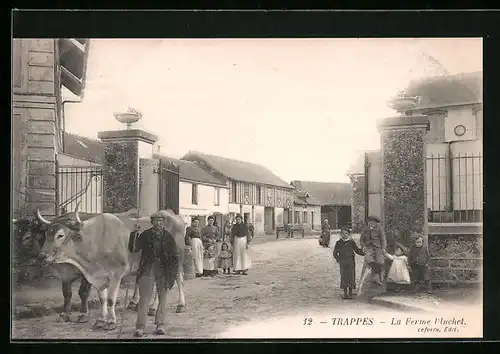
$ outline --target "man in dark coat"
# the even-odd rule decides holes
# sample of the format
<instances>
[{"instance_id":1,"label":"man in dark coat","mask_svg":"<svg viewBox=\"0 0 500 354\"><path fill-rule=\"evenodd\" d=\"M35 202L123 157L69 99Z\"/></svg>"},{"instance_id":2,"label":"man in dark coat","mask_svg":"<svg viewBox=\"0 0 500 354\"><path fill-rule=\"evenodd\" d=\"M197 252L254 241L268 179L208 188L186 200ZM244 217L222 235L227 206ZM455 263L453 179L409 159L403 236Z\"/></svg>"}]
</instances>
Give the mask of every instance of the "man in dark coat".
<instances>
[{"instance_id":1,"label":"man in dark coat","mask_svg":"<svg viewBox=\"0 0 500 354\"><path fill-rule=\"evenodd\" d=\"M365 263L371 267L373 279L377 284L382 285L383 278L382 277L382 272L385 262L384 251L387 247L387 243L384 232L380 224L380 220L374 216L370 216L368 219L368 224L362 231L360 239L360 244L365 254Z\"/></svg>"},{"instance_id":2,"label":"man in dark coat","mask_svg":"<svg viewBox=\"0 0 500 354\"><path fill-rule=\"evenodd\" d=\"M158 294L158 306L155 319L156 329L155 334L162 335L165 333L164 327L166 311L165 308L167 291L172 288L175 283L179 269L180 256L178 253L175 241L172 235L163 226L164 220L163 215L158 212L151 215L152 228L145 230L132 244L130 251L135 252L142 251L137 273L139 289L139 301L135 336L142 337L146 323L148 310L148 305L153 294L153 286L155 283Z\"/></svg>"}]
</instances>

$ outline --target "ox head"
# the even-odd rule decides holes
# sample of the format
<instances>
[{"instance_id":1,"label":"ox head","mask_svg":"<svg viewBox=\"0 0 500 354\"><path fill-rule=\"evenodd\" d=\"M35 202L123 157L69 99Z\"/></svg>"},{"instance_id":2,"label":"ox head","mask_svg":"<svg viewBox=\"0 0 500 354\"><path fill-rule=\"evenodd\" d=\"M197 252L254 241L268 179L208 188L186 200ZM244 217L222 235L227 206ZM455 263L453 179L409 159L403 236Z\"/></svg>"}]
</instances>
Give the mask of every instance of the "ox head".
<instances>
[{"instance_id":1,"label":"ox head","mask_svg":"<svg viewBox=\"0 0 500 354\"><path fill-rule=\"evenodd\" d=\"M45 233L48 228L45 224L41 223L36 219L31 220L27 219L14 219L13 222L14 239L16 250L19 254L29 257L33 257L38 256L39 252L45 241Z\"/></svg>"},{"instance_id":2,"label":"ox head","mask_svg":"<svg viewBox=\"0 0 500 354\"><path fill-rule=\"evenodd\" d=\"M81 242L82 238L80 231L83 227L83 223L80 218L77 206L73 215L67 214L54 219L52 222L47 220L41 216L39 210L37 210L36 217L39 222L47 226L47 230L45 236L45 242L39 254L39 259L44 266L48 265L57 261L62 253L75 246L75 243Z\"/></svg>"}]
</instances>

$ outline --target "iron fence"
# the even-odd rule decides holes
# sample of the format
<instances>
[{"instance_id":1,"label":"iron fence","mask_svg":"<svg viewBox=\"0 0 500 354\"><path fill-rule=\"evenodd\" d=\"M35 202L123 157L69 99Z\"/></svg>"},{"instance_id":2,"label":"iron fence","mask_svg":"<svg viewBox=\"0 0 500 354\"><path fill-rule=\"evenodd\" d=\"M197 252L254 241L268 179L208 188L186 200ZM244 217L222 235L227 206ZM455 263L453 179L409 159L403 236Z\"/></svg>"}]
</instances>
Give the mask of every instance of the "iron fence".
<instances>
[{"instance_id":1,"label":"iron fence","mask_svg":"<svg viewBox=\"0 0 500 354\"><path fill-rule=\"evenodd\" d=\"M428 221L440 223L453 222L483 222L483 160L481 154L471 154L445 155L436 154L426 158L427 168L427 193Z\"/></svg>"},{"instance_id":2,"label":"iron fence","mask_svg":"<svg viewBox=\"0 0 500 354\"><path fill-rule=\"evenodd\" d=\"M171 209L174 213L179 214L179 166L172 163L168 163L160 161L159 172L159 203L160 209Z\"/></svg>"},{"instance_id":3,"label":"iron fence","mask_svg":"<svg viewBox=\"0 0 500 354\"><path fill-rule=\"evenodd\" d=\"M79 204L79 211L91 213L99 213L103 212L103 170L101 166L82 167L68 166L58 166L57 171L57 176L58 204L57 211L58 215L74 210Z\"/></svg>"}]
</instances>

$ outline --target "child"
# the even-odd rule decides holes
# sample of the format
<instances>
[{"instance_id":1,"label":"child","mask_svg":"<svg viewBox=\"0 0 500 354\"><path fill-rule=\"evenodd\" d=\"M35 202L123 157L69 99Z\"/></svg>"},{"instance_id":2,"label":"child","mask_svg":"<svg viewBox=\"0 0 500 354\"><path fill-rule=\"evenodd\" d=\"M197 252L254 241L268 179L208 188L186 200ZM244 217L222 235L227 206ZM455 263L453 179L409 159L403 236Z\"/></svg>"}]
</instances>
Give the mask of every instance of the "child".
<instances>
[{"instance_id":1,"label":"child","mask_svg":"<svg viewBox=\"0 0 500 354\"><path fill-rule=\"evenodd\" d=\"M356 284L355 277L356 274L355 269L355 252L359 255L364 255L363 251L356 245L355 241L350 238L350 230L347 228L341 228L341 239L336 242L333 252L334 257L340 265L341 284L340 285L344 292L342 299L352 299L352 290L355 289Z\"/></svg>"},{"instance_id":2,"label":"child","mask_svg":"<svg viewBox=\"0 0 500 354\"><path fill-rule=\"evenodd\" d=\"M417 236L414 241L414 245L410 249L408 258L411 270L411 279L414 285L415 285L414 292L418 292L420 283L422 282L426 284L428 293L432 293L430 280L429 277L429 269L430 255L428 249L424 244L422 236Z\"/></svg>"},{"instance_id":3,"label":"child","mask_svg":"<svg viewBox=\"0 0 500 354\"><path fill-rule=\"evenodd\" d=\"M401 285L407 284L411 284L409 270L408 259L406 255L405 256L406 251L405 247L398 243L396 243L395 248L395 252L394 256L384 251L385 256L392 261L392 263L389 269L387 276L387 283L397 284L394 291L398 293L401 289Z\"/></svg>"},{"instance_id":4,"label":"child","mask_svg":"<svg viewBox=\"0 0 500 354\"><path fill-rule=\"evenodd\" d=\"M229 246L225 241L223 244L222 242L221 250L219 256L219 268L223 268L223 274L230 274L230 269L232 266L232 253L229 248Z\"/></svg>"}]
</instances>

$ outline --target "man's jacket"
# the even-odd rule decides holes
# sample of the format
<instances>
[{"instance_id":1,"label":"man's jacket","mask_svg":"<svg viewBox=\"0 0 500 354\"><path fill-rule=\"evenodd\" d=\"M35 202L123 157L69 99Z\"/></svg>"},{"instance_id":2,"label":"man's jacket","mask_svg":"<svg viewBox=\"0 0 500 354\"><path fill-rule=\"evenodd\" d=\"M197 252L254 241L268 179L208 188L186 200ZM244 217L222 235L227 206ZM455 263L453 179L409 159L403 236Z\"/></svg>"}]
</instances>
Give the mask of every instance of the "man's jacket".
<instances>
[{"instance_id":1,"label":"man's jacket","mask_svg":"<svg viewBox=\"0 0 500 354\"><path fill-rule=\"evenodd\" d=\"M179 273L180 255L174 239L170 233L163 228L160 232L160 245L161 249L160 254L160 262L165 278L166 289L171 289L173 286ZM131 241L129 243L129 250L132 252L142 251L137 274L138 277L147 272L151 271L155 261L154 248L154 243L156 236L155 231L151 228L141 233L135 242Z\"/></svg>"}]
</instances>

